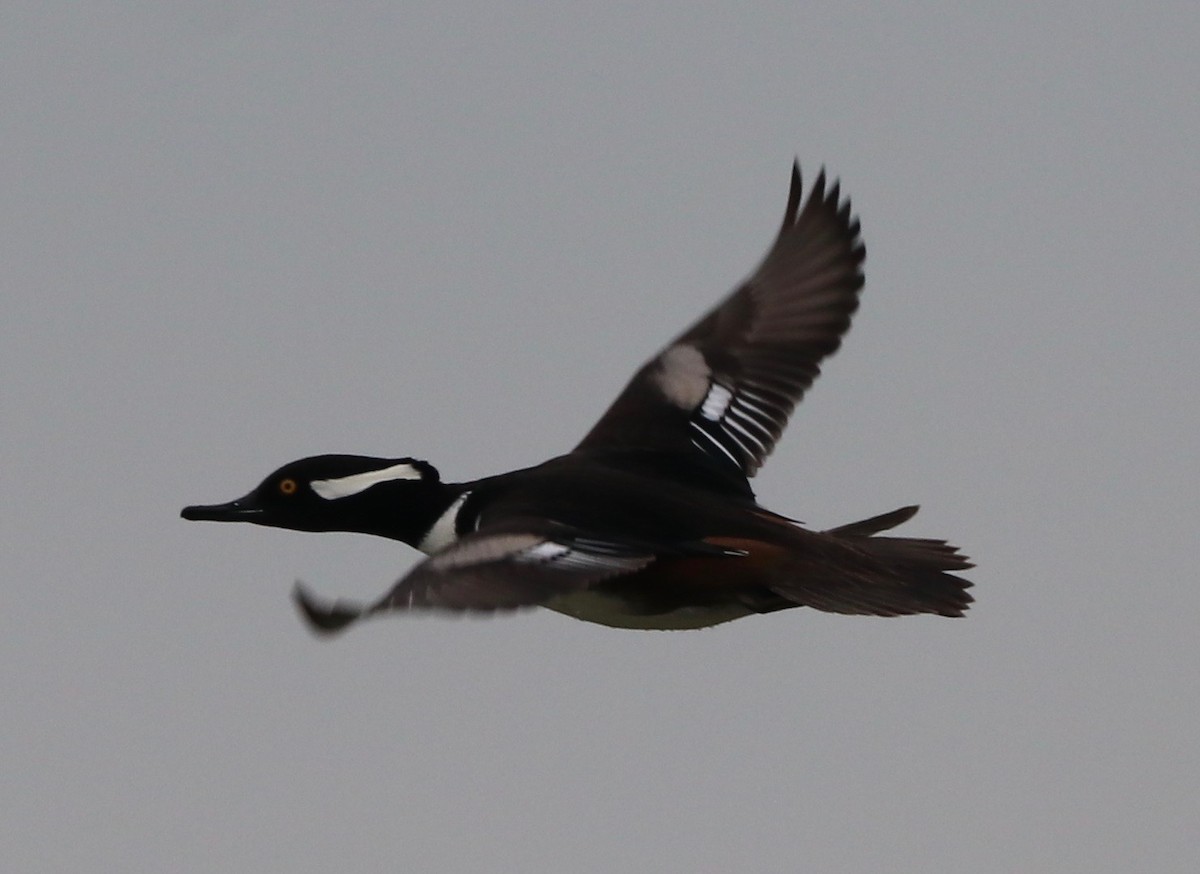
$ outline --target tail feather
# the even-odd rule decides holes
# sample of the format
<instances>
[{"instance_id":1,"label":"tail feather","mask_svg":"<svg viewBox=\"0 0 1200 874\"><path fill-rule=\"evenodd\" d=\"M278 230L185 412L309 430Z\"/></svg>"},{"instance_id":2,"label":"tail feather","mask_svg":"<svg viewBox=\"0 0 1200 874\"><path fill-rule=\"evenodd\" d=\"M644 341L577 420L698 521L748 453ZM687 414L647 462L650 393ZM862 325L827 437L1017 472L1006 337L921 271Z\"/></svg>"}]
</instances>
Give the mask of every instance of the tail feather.
<instances>
[{"instance_id":1,"label":"tail feather","mask_svg":"<svg viewBox=\"0 0 1200 874\"><path fill-rule=\"evenodd\" d=\"M827 530L827 533L842 536L869 536L898 526L915 516L919 509L919 505L910 505L893 511Z\"/></svg>"},{"instance_id":2,"label":"tail feather","mask_svg":"<svg viewBox=\"0 0 1200 874\"><path fill-rule=\"evenodd\" d=\"M954 617L962 616L974 599L965 591L972 586L971 582L950 572L974 567L969 559L944 540L873 535L898 525L914 516L918 507L911 506L822 532L835 542L827 543L828 552L811 562L801 561L773 589L781 595L798 603L829 612L864 615L892 616L925 613Z\"/></svg>"}]
</instances>

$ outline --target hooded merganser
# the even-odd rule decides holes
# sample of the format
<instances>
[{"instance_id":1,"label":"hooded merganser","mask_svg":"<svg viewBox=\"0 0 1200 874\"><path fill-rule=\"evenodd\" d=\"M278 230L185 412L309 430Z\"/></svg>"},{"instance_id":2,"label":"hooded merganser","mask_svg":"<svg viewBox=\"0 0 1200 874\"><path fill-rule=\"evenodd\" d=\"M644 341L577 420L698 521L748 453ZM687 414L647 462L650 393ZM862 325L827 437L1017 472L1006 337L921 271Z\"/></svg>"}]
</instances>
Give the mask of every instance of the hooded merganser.
<instances>
[{"instance_id":1,"label":"hooded merganser","mask_svg":"<svg viewBox=\"0 0 1200 874\"><path fill-rule=\"evenodd\" d=\"M950 573L973 565L946 541L877 535L913 517L915 505L825 531L813 531L757 505L749 481L775 446L791 413L819 372L818 363L837 349L859 301L865 254L858 221L821 172L802 207L800 168L795 164L781 233L755 272L727 298L645 364L575 450L534 467L465 483L443 483L433 465L418 459L325 455L294 461L271 474L247 496L226 504L184 508L183 519L246 522L298 530L361 532L403 541L429 555L378 601L369 605L322 601L297 582L294 599L314 631L332 633L367 615L420 609L483 612L540 606L583 620L626 629L692 629L802 605L835 613L886 616L923 613L960 617L970 604L969 581Z\"/></svg>"}]
</instances>

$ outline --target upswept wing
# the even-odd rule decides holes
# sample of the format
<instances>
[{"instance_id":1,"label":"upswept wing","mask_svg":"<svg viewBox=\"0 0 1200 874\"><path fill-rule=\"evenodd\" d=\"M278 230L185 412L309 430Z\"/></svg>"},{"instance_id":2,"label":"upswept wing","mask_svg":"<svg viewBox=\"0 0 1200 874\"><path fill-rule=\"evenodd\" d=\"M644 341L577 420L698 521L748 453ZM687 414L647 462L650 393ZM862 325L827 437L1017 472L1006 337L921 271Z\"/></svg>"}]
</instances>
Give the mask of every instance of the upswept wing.
<instances>
[{"instance_id":1,"label":"upswept wing","mask_svg":"<svg viewBox=\"0 0 1200 874\"><path fill-rule=\"evenodd\" d=\"M819 373L819 363L838 348L860 299L865 253L858 220L852 217L849 201L842 201L837 183L827 190L823 170L801 207L801 178L798 165L794 165L789 199L780 234L756 271L721 303L643 366L575 451L649 450L688 455L697 453L750 478L774 448L794 408Z\"/></svg>"}]
</instances>

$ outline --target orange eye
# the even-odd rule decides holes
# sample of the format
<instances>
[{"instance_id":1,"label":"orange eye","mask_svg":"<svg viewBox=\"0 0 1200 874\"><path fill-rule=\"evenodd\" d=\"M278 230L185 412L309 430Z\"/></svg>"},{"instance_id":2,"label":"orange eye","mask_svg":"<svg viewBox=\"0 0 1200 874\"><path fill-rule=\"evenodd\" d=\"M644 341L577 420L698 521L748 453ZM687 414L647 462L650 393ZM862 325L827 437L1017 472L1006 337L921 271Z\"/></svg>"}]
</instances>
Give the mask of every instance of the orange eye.
<instances>
[{"instance_id":1,"label":"orange eye","mask_svg":"<svg viewBox=\"0 0 1200 874\"><path fill-rule=\"evenodd\" d=\"M278 487L281 493L289 496L295 493L297 489L297 484L295 480L290 478L281 480Z\"/></svg>"}]
</instances>

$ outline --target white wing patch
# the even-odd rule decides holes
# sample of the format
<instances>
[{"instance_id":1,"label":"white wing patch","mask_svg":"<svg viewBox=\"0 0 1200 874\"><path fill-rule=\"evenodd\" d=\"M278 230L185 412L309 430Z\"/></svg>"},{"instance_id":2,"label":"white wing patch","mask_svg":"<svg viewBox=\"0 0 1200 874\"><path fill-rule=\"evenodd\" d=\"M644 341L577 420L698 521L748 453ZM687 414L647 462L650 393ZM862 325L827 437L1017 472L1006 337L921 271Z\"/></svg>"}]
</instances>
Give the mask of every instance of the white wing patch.
<instances>
[{"instance_id":1,"label":"white wing patch","mask_svg":"<svg viewBox=\"0 0 1200 874\"><path fill-rule=\"evenodd\" d=\"M583 571L611 571L620 572L640 569L651 561L653 556L637 555L622 555L596 544L592 546L600 551L576 548L552 541L546 541L533 548L526 550L513 557L520 563L552 564L558 567Z\"/></svg>"},{"instance_id":2,"label":"white wing patch","mask_svg":"<svg viewBox=\"0 0 1200 874\"><path fill-rule=\"evenodd\" d=\"M657 367L650 372L650 377L669 402L682 409L692 411L704 401L710 390L711 370L699 349L689 344L677 344L666 349L658 358Z\"/></svg>"},{"instance_id":3,"label":"white wing patch","mask_svg":"<svg viewBox=\"0 0 1200 874\"><path fill-rule=\"evenodd\" d=\"M545 541L533 547L517 554L516 558L521 561L554 561L570 553L570 547L551 541Z\"/></svg>"},{"instance_id":4,"label":"white wing patch","mask_svg":"<svg viewBox=\"0 0 1200 874\"><path fill-rule=\"evenodd\" d=\"M701 351L691 344L679 343L663 351L647 375L670 404L691 413L692 443L707 455L731 462L744 472L754 466L754 460L764 458L773 442L772 429L777 420L786 420L788 409L778 413L768 398L752 389L724 384L712 370Z\"/></svg>"},{"instance_id":5,"label":"white wing patch","mask_svg":"<svg viewBox=\"0 0 1200 874\"><path fill-rule=\"evenodd\" d=\"M777 436L782 431L792 406L772 390L750 381L731 385L721 382L714 376L703 400L690 419L692 443L710 456L729 460L749 475L769 453Z\"/></svg>"},{"instance_id":6,"label":"white wing patch","mask_svg":"<svg viewBox=\"0 0 1200 874\"><path fill-rule=\"evenodd\" d=\"M422 473L410 463L400 463L383 469L355 474L343 477L312 481L311 486L316 494L325 500L334 500L358 494L379 483L400 480L422 480Z\"/></svg>"},{"instance_id":7,"label":"white wing patch","mask_svg":"<svg viewBox=\"0 0 1200 874\"><path fill-rule=\"evenodd\" d=\"M451 549L435 555L427 561L429 569L444 573L500 561L510 561L520 565L557 566L565 570L625 572L640 569L653 560L653 555L627 554L599 542L585 541L576 546L529 534L497 534L465 541Z\"/></svg>"},{"instance_id":8,"label":"white wing patch","mask_svg":"<svg viewBox=\"0 0 1200 874\"><path fill-rule=\"evenodd\" d=\"M724 415L733 397L732 391L717 382L713 382L704 400L700 410L702 416L710 420L717 421Z\"/></svg>"},{"instance_id":9,"label":"white wing patch","mask_svg":"<svg viewBox=\"0 0 1200 874\"><path fill-rule=\"evenodd\" d=\"M463 568L495 562L537 547L545 541L542 537L529 534L499 534L492 536L469 539L449 550L439 553L428 560L427 565L430 570L444 573Z\"/></svg>"}]
</instances>

